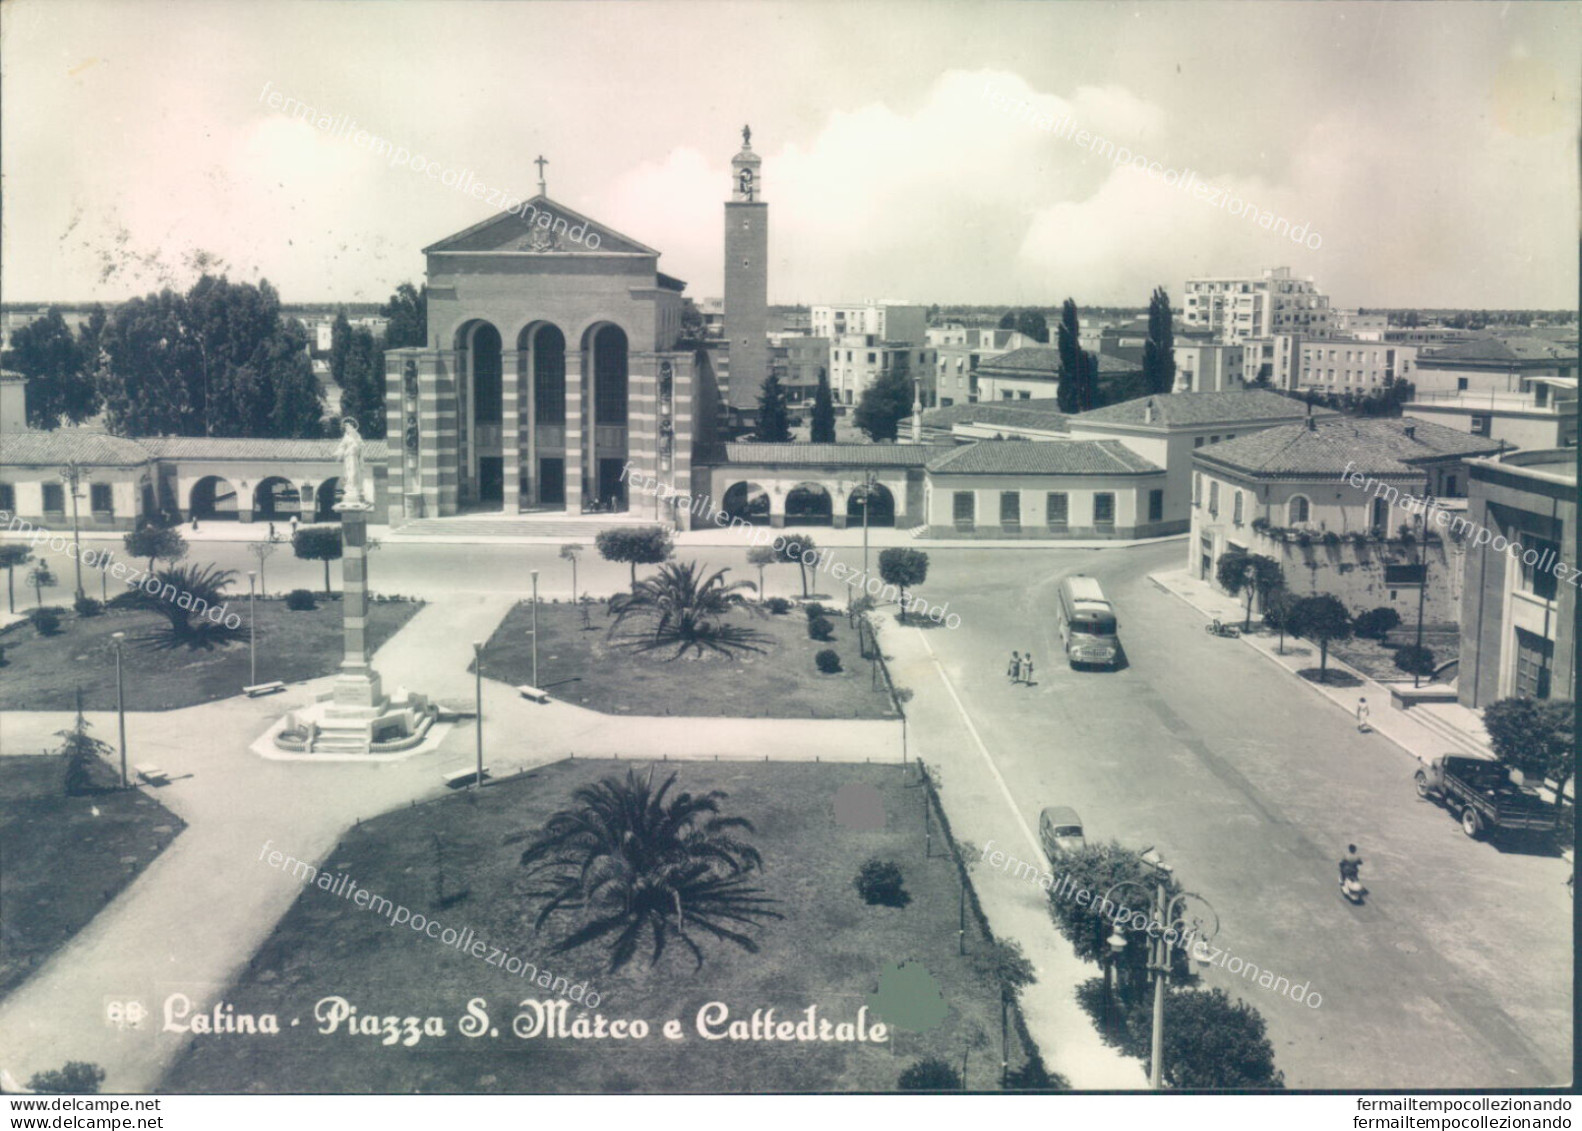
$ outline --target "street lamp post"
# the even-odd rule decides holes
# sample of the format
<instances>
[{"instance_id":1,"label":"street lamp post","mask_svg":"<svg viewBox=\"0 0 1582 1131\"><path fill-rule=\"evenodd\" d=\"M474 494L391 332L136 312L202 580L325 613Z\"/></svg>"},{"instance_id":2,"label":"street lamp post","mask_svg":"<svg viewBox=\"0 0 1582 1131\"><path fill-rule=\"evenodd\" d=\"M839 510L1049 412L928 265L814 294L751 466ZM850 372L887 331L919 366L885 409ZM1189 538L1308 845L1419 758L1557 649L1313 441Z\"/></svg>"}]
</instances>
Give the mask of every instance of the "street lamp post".
<instances>
[{"instance_id":1,"label":"street lamp post","mask_svg":"<svg viewBox=\"0 0 1582 1131\"><path fill-rule=\"evenodd\" d=\"M538 583L539 571L535 569L530 571L532 582L532 619L531 624L532 646L532 687L539 688L538 663L537 618L538 596Z\"/></svg>"},{"instance_id":2,"label":"street lamp post","mask_svg":"<svg viewBox=\"0 0 1582 1131\"><path fill-rule=\"evenodd\" d=\"M475 665L476 760L475 780L472 787L475 791L481 789L483 773L483 741L482 730L483 724L481 690L481 672L482 650L484 646L483 641L474 641Z\"/></svg>"},{"instance_id":3,"label":"street lamp post","mask_svg":"<svg viewBox=\"0 0 1582 1131\"><path fill-rule=\"evenodd\" d=\"M122 655L122 645L127 633L123 631L118 631L111 634L115 645L116 663L117 705L120 763L121 788L126 789L129 784L127 772L127 752L124 707L124 689Z\"/></svg>"},{"instance_id":4,"label":"street lamp post","mask_svg":"<svg viewBox=\"0 0 1582 1131\"><path fill-rule=\"evenodd\" d=\"M255 584L257 576L256 571L248 571L249 585L249 633L250 687L258 684L256 669L255 624Z\"/></svg>"},{"instance_id":5,"label":"street lamp post","mask_svg":"<svg viewBox=\"0 0 1582 1131\"><path fill-rule=\"evenodd\" d=\"M73 536L73 542L78 545L77 552L72 555L75 566L75 597L80 602L85 596L82 580L80 551L79 510L78 505L79 493L80 469L76 461L71 461L60 471L60 477L64 483L68 484L71 492Z\"/></svg>"},{"instance_id":6,"label":"street lamp post","mask_svg":"<svg viewBox=\"0 0 1582 1131\"><path fill-rule=\"evenodd\" d=\"M1414 665L1414 688L1420 687L1424 618L1428 571L1428 525L1426 521L1422 525L1420 557L1421 573L1420 578L1416 633L1416 653ZM1429 497L1433 491L1431 478L1425 486L1425 498Z\"/></svg>"}]
</instances>

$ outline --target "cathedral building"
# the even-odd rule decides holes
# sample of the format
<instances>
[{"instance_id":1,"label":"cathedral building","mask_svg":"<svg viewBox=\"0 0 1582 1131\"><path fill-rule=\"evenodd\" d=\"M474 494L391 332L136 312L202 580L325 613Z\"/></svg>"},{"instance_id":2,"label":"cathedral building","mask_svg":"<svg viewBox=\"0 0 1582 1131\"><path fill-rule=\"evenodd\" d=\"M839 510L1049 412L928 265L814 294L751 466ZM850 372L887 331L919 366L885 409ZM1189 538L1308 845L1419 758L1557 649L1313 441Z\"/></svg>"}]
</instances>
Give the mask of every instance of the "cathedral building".
<instances>
[{"instance_id":1,"label":"cathedral building","mask_svg":"<svg viewBox=\"0 0 1582 1131\"><path fill-rule=\"evenodd\" d=\"M390 523L469 512L626 512L630 503L648 517L685 522L685 516L647 513L653 501L628 499L626 469L688 492L695 445L708 442L719 396L706 352L680 345L683 282L658 270L660 252L549 199L541 182L539 196L425 248L428 289L428 346L387 352Z\"/></svg>"}]
</instances>

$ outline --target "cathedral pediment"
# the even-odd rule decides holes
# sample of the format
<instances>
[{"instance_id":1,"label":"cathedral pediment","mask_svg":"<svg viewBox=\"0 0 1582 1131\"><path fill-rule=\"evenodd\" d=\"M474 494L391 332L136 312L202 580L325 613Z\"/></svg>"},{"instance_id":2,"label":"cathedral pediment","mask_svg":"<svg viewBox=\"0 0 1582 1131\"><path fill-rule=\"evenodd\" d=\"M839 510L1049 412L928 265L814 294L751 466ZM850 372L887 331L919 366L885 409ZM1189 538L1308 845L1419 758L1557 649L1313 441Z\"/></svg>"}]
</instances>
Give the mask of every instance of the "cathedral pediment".
<instances>
[{"instance_id":1,"label":"cathedral pediment","mask_svg":"<svg viewBox=\"0 0 1582 1131\"><path fill-rule=\"evenodd\" d=\"M607 226L598 223L540 194L508 211L501 211L492 217L423 249L425 254L455 252L488 252L542 254L630 254L659 255L657 251Z\"/></svg>"}]
</instances>

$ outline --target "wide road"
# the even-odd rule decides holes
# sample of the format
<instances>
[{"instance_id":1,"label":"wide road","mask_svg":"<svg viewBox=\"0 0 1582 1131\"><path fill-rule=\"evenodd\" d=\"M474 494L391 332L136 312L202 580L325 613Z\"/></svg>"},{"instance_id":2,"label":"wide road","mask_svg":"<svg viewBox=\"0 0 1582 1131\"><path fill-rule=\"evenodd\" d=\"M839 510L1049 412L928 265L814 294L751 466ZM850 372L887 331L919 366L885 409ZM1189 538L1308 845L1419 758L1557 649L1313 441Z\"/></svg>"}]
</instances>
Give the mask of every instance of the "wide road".
<instances>
[{"instance_id":1,"label":"wide road","mask_svg":"<svg viewBox=\"0 0 1582 1131\"><path fill-rule=\"evenodd\" d=\"M1300 1004L1220 968L1204 975L1262 1012L1288 1085L1337 1088L1560 1085L1571 1080L1572 935L1566 864L1556 856L1471 841L1445 811L1414 796L1414 759L1378 734L1359 734L1346 713L1243 644L1206 635L1199 615L1146 578L1183 562L1185 544L1175 542L1127 551L938 551L925 592L963 616L961 629L926 634L963 706L920 679L912 712L926 754L925 712L968 713L1024 819L1032 826L1042 805L1069 803L1084 816L1090 838L1159 848L1186 888L1209 899L1224 924L1215 946L1322 996L1320 1005ZM1063 662L1052 610L1059 578L1076 570L1095 575L1118 606L1128 665L1118 672L1074 672ZM1354 908L1339 895L1335 864L1349 841L1359 844L1370 901ZM1011 686L1003 672L1012 648L1033 651L1039 665L1035 687ZM1008 811L1000 843L1015 854L1024 839Z\"/></svg>"}]
</instances>

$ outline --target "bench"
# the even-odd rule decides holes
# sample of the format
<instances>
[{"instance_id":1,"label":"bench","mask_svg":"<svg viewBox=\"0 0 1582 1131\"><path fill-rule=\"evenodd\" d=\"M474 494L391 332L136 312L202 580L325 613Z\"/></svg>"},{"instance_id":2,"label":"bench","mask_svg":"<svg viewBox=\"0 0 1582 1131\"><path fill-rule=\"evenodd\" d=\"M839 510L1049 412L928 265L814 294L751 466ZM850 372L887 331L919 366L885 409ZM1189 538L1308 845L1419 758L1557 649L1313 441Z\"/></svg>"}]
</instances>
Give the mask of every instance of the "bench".
<instances>
[{"instance_id":1,"label":"bench","mask_svg":"<svg viewBox=\"0 0 1582 1131\"><path fill-rule=\"evenodd\" d=\"M244 687L243 691L249 697L257 697L285 690L285 682L277 680Z\"/></svg>"},{"instance_id":2,"label":"bench","mask_svg":"<svg viewBox=\"0 0 1582 1131\"><path fill-rule=\"evenodd\" d=\"M479 776L475 768L468 768L444 774L442 780L447 787L454 788L465 782L469 782ZM481 778L489 778L489 772L488 767L484 767Z\"/></svg>"},{"instance_id":3,"label":"bench","mask_svg":"<svg viewBox=\"0 0 1582 1131\"><path fill-rule=\"evenodd\" d=\"M149 784L168 784L168 774L155 764L145 763L135 765L134 770L138 777Z\"/></svg>"},{"instance_id":4,"label":"bench","mask_svg":"<svg viewBox=\"0 0 1582 1131\"><path fill-rule=\"evenodd\" d=\"M529 685L521 685L516 688L522 697L541 704L549 704L550 696L544 691Z\"/></svg>"}]
</instances>

